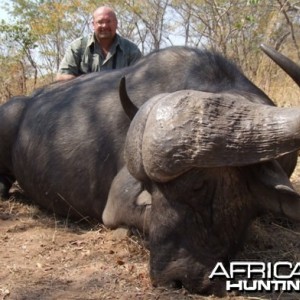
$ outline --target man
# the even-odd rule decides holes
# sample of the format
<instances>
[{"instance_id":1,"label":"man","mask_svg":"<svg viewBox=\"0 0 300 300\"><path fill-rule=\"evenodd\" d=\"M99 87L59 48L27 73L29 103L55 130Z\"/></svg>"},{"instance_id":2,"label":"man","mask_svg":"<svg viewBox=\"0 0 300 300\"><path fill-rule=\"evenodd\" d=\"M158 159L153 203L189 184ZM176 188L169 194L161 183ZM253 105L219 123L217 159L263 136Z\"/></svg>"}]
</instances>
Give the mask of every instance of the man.
<instances>
[{"instance_id":1,"label":"man","mask_svg":"<svg viewBox=\"0 0 300 300\"><path fill-rule=\"evenodd\" d=\"M72 42L67 50L63 59L60 65L56 80L68 80L87 73L122 68L134 64L142 55L140 51L136 45L128 40L122 37L116 33L118 22L115 13L110 7L103 6L96 9L93 14L93 21L92 21L94 32L91 36L79 38Z\"/></svg>"}]
</instances>

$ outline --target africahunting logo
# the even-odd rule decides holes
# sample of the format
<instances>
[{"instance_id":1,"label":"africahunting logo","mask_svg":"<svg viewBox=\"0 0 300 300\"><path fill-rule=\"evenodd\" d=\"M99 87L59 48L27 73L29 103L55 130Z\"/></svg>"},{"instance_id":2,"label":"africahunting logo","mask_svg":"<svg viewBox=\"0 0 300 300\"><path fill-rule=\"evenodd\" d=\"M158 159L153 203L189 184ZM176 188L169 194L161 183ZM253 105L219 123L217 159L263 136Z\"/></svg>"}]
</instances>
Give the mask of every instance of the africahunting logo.
<instances>
[{"instance_id":1,"label":"africahunting logo","mask_svg":"<svg viewBox=\"0 0 300 300\"><path fill-rule=\"evenodd\" d=\"M300 292L300 262L294 263L287 261L279 261L274 263L268 262L232 261L234 262L230 262L229 267L226 267L220 262L216 264L209 277L210 279L217 278L226 279L226 291L258 292Z\"/></svg>"}]
</instances>

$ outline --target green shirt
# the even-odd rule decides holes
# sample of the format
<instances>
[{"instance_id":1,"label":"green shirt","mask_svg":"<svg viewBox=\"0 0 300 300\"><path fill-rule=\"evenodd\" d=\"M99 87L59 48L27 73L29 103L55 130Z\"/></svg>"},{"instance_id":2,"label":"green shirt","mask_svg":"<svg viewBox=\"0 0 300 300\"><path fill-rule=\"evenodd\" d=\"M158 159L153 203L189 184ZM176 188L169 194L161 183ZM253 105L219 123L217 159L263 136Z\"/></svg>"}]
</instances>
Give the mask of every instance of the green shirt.
<instances>
[{"instance_id":1,"label":"green shirt","mask_svg":"<svg viewBox=\"0 0 300 300\"><path fill-rule=\"evenodd\" d=\"M140 51L136 45L130 41L116 34L116 38L112 45L110 50L105 58L104 57L99 46L95 41L94 34L87 37L82 37L73 41L68 48L61 62L58 72L62 74L69 74L77 76L88 73L121 68L134 64L142 55Z\"/></svg>"}]
</instances>

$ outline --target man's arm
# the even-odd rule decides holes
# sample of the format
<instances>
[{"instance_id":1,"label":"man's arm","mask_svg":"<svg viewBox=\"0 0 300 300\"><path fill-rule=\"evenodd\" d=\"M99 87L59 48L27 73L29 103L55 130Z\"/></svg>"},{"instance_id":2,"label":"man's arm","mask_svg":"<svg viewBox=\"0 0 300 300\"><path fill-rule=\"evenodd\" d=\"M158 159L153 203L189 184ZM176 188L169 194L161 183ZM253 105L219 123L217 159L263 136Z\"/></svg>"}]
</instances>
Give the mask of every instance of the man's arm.
<instances>
[{"instance_id":1,"label":"man's arm","mask_svg":"<svg viewBox=\"0 0 300 300\"><path fill-rule=\"evenodd\" d=\"M78 40L73 41L70 45L66 51L64 56L60 64L58 72L56 76L56 80L58 81L65 80L69 80L81 75L80 71L81 53L81 39L76 39Z\"/></svg>"},{"instance_id":2,"label":"man's arm","mask_svg":"<svg viewBox=\"0 0 300 300\"><path fill-rule=\"evenodd\" d=\"M70 80L76 77L75 75L69 74L65 74L57 73L56 77L56 81Z\"/></svg>"}]
</instances>

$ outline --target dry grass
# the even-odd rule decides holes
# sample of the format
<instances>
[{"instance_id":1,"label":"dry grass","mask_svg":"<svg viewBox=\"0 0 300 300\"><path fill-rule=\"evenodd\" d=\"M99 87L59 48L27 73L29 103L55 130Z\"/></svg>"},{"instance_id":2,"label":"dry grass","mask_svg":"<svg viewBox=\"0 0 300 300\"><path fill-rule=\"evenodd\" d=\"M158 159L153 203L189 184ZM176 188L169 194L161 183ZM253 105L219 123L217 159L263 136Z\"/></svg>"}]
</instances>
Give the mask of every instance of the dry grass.
<instances>
[{"instance_id":1,"label":"dry grass","mask_svg":"<svg viewBox=\"0 0 300 300\"><path fill-rule=\"evenodd\" d=\"M148 273L148 265L149 253L143 245L143 241L136 237L129 237L124 230L111 231L98 224L89 225L76 223L50 215L46 214L35 206L18 200L12 197L9 201L0 201L0 255L1 259L0 278L0 299L31 299L136 299L216 299L212 297L205 297L189 294L185 289L177 290L158 288L152 288ZM248 259L268 261L277 261L281 260L300 261L300 226L281 220L275 220L271 217L265 217L254 222L249 230L244 249L239 254L237 259ZM299 90L291 80L284 75L278 75L270 66L270 61L266 60L255 82L271 96L279 106L299 106ZM231 295L226 299L300 299L300 294L278 294L253 294L243 295L239 297ZM300 165L291 179L300 192Z\"/></svg>"},{"instance_id":2,"label":"dry grass","mask_svg":"<svg viewBox=\"0 0 300 300\"><path fill-rule=\"evenodd\" d=\"M98 224L91 225L79 224L47 214L33 205L12 198L8 201L0 201L0 255L1 259L0 278L0 299L138 299L216 299L212 297L205 297L189 294L185 289L177 290L158 288L152 288L148 273L148 264L149 254L141 239L134 236L129 237L126 230L111 231ZM300 233L298 225L276 220L268 216L254 222L249 231L244 249L239 254L237 259L248 259L268 261L276 261L280 260L299 261L300 257ZM225 299L300 299L300 294L278 294L249 294L238 297L231 295ZM298 169L293 179L297 186L300 181Z\"/></svg>"}]
</instances>

